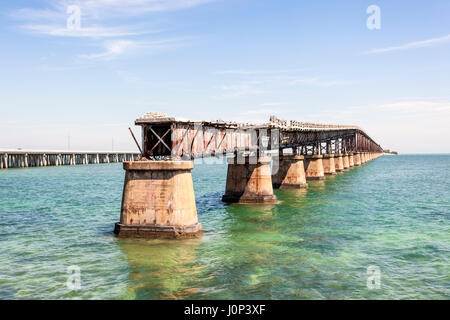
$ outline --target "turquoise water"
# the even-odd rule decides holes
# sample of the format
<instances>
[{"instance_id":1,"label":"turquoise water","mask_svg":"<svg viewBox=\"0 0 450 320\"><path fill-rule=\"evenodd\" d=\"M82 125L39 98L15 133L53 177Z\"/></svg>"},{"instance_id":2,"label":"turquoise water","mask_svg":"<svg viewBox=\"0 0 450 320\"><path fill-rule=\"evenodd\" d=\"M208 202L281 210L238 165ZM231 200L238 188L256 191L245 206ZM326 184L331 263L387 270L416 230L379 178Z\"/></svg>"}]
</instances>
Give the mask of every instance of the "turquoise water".
<instances>
[{"instance_id":1,"label":"turquoise water","mask_svg":"<svg viewBox=\"0 0 450 320\"><path fill-rule=\"evenodd\" d=\"M275 191L280 203L276 205L225 205L220 200L225 187L226 165L196 163L193 173L199 219L205 231L201 239L179 240L118 240L112 233L114 223L118 221L124 173L120 164L1 170L0 176L0 299L348 299L448 299L450 295L450 234L449 229L450 207L450 155L404 155L383 157L322 182L310 183L309 190L291 191ZM68 266L79 266L81 290L69 290L66 284ZM370 265L380 268L380 289L368 289L367 284L367 269Z\"/></svg>"}]
</instances>

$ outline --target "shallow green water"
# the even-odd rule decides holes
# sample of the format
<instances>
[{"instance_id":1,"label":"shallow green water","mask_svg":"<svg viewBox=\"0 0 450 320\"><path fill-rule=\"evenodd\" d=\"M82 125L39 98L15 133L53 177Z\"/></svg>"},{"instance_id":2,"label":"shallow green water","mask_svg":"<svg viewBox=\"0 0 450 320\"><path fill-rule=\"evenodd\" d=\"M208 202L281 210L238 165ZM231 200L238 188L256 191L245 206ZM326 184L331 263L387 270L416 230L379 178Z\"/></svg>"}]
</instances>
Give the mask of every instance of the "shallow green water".
<instances>
[{"instance_id":1,"label":"shallow green water","mask_svg":"<svg viewBox=\"0 0 450 320\"><path fill-rule=\"evenodd\" d=\"M206 232L200 240L118 240L112 233L114 223L118 221L124 173L119 164L1 170L0 178L0 299L209 299L448 299L450 295L450 234L449 229L450 207L450 155L409 155L405 156L386 156L322 182L310 183L309 190L293 191L275 191L280 203L276 205L225 205L220 201L225 185L226 165L197 164L193 172L199 218ZM66 284L69 265L81 268L81 290L69 290ZM379 266L381 273L381 288L367 289L367 266Z\"/></svg>"}]
</instances>

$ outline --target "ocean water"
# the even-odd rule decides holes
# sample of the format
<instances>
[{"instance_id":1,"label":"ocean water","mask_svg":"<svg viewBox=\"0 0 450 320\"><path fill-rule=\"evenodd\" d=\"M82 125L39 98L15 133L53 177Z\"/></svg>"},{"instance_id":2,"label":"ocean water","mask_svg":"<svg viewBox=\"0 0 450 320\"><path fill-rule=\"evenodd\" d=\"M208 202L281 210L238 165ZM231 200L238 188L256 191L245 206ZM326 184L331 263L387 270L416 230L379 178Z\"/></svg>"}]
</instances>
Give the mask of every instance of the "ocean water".
<instances>
[{"instance_id":1,"label":"ocean water","mask_svg":"<svg viewBox=\"0 0 450 320\"><path fill-rule=\"evenodd\" d=\"M310 183L309 189L296 191L274 191L280 201L277 205L226 205L220 201L225 187L226 164L195 163L193 175L199 219L205 232L200 239L178 240L146 240L118 239L113 234L114 224L119 218L124 172L120 164L0 170L0 299L450 299L450 155L402 155L383 157L321 182ZM67 286L68 268L74 266L80 269L80 289L72 290ZM379 270L379 289L368 286L368 268Z\"/></svg>"}]
</instances>

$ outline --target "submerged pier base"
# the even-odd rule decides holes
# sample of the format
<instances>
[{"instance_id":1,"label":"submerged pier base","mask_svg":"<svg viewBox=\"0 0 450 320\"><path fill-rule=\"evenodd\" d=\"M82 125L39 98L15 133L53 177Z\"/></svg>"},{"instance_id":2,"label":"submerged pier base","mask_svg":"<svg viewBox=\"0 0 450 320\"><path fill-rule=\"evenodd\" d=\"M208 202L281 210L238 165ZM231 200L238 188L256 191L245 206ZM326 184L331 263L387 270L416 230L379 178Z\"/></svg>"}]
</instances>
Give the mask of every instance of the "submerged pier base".
<instances>
[{"instance_id":1,"label":"submerged pier base","mask_svg":"<svg viewBox=\"0 0 450 320\"><path fill-rule=\"evenodd\" d=\"M273 184L273 188L286 189L290 189L307 188L305 172L303 160L304 160L304 156L298 155L284 155L280 157L279 162L279 166L277 172L272 176Z\"/></svg>"},{"instance_id":2,"label":"submerged pier base","mask_svg":"<svg viewBox=\"0 0 450 320\"><path fill-rule=\"evenodd\" d=\"M256 160L248 157L238 159L240 158L228 158L228 167L225 193L222 198L222 201L230 203L270 203L276 201L276 197L273 192L272 179L270 168L270 157L258 157Z\"/></svg>"},{"instance_id":3,"label":"submerged pier base","mask_svg":"<svg viewBox=\"0 0 450 320\"><path fill-rule=\"evenodd\" d=\"M123 193L120 222L116 223L114 232L120 237L139 237L152 238L156 237L171 238L193 237L202 234L202 228L198 220L191 171L193 167L193 161L138 161L134 162L124 162L123 167L126 172Z\"/></svg>"}]
</instances>

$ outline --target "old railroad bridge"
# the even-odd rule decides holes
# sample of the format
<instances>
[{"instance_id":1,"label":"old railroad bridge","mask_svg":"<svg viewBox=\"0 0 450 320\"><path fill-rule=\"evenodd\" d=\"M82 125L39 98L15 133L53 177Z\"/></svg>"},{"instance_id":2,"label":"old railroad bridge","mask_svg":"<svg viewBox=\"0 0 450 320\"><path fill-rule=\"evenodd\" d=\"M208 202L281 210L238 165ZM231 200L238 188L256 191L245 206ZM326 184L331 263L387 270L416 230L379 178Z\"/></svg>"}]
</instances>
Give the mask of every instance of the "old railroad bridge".
<instances>
[{"instance_id":1,"label":"old railroad bridge","mask_svg":"<svg viewBox=\"0 0 450 320\"><path fill-rule=\"evenodd\" d=\"M198 221L191 170L194 158L227 156L228 165L226 188L222 201L232 203L273 203L277 201L272 189L306 188L308 180L324 180L326 175L335 175L339 172L344 172L355 166L359 166L382 155L382 148L361 127L342 125L328 125L280 120L273 116L267 124L254 124L219 121L194 121L169 117L160 113L148 113L136 120L135 124L142 127L142 147L137 143L142 155L135 161L126 161L123 165L126 172L125 177L120 220L115 227L115 233L121 236L152 237L186 237L200 235L203 229Z\"/></svg>"}]
</instances>

